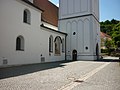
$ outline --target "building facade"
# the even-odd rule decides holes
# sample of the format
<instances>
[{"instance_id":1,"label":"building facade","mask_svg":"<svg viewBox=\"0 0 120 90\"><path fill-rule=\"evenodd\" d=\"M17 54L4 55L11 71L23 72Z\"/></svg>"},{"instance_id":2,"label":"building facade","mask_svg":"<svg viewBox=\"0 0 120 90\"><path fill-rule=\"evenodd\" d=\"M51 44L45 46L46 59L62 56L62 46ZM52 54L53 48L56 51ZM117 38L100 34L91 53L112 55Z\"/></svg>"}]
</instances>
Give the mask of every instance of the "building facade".
<instances>
[{"instance_id":1,"label":"building facade","mask_svg":"<svg viewBox=\"0 0 120 90\"><path fill-rule=\"evenodd\" d=\"M99 19L99 0L60 0L60 4L59 19L59 30L60 30L68 34L66 41L67 41L66 46L66 56L68 60L72 60L74 56L74 54L78 54L76 55L76 59L81 60L97 60L95 59L99 58L100 50L100 36Z\"/></svg>"},{"instance_id":2,"label":"building facade","mask_svg":"<svg viewBox=\"0 0 120 90\"><path fill-rule=\"evenodd\" d=\"M52 30L52 29L45 26L41 20L41 14L43 11L43 10L36 8L33 4L23 0L0 0L0 42L0 66L16 65L27 64L38 63L45 62L49 62L56 61L65 60L65 52L62 51L63 46L65 46L61 44L65 42L61 40L65 40L65 38L66 34L58 31ZM57 53L56 51L57 49Z\"/></svg>"},{"instance_id":3,"label":"building facade","mask_svg":"<svg viewBox=\"0 0 120 90\"><path fill-rule=\"evenodd\" d=\"M48 13L52 13L49 10L47 15L46 11L45 6L40 6L40 1L42 1L41 3L48 4L49 8L53 8L54 10L53 11L57 12L57 7L52 4L47 0L4 0L0 0L0 67L2 67L12 65L16 65L31 64L36 63L49 62L65 60L71 60L75 59L80 60L93 60L97 59L97 55L98 57L100 52L99 47L99 21L98 23L99 17L99 13L98 7L99 5L98 0L90 0L93 1L87 0L60 0L59 22L59 26L57 28L56 19L49 17ZM77 56L74 56L75 53L77 53ZM53 20L55 21L50 21Z\"/></svg>"},{"instance_id":4,"label":"building facade","mask_svg":"<svg viewBox=\"0 0 120 90\"><path fill-rule=\"evenodd\" d=\"M105 45L105 43L107 40L111 41L112 40L111 36L107 35L106 33L100 32L101 42L101 49L107 49Z\"/></svg>"}]
</instances>

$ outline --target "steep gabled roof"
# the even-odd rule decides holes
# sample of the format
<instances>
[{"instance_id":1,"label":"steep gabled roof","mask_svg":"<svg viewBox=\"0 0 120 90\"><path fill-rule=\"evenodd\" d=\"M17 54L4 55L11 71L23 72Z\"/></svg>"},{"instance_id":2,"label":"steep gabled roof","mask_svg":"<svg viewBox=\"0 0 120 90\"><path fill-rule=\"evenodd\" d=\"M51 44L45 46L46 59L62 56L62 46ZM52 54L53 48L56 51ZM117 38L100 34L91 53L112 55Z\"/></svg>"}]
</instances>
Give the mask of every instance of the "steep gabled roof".
<instances>
[{"instance_id":1,"label":"steep gabled roof","mask_svg":"<svg viewBox=\"0 0 120 90\"><path fill-rule=\"evenodd\" d=\"M54 5L54 4L47 0L34 0L34 5L42 9L43 10L45 11L42 13L42 21L46 22L55 26L58 26L58 7Z\"/></svg>"}]
</instances>

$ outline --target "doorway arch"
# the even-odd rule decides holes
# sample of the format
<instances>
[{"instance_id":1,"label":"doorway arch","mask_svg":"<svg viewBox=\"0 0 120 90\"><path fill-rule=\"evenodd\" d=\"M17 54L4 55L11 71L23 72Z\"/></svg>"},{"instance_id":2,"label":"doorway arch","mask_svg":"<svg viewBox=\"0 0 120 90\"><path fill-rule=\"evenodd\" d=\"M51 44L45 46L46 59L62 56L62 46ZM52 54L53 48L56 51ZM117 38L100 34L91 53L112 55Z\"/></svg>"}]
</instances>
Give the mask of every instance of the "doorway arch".
<instances>
[{"instance_id":1,"label":"doorway arch","mask_svg":"<svg viewBox=\"0 0 120 90\"><path fill-rule=\"evenodd\" d=\"M99 60L99 47L97 42L96 47L96 52L97 60Z\"/></svg>"},{"instance_id":2,"label":"doorway arch","mask_svg":"<svg viewBox=\"0 0 120 90\"><path fill-rule=\"evenodd\" d=\"M73 62L74 61L78 60L77 59L77 50L73 50L72 55Z\"/></svg>"}]
</instances>

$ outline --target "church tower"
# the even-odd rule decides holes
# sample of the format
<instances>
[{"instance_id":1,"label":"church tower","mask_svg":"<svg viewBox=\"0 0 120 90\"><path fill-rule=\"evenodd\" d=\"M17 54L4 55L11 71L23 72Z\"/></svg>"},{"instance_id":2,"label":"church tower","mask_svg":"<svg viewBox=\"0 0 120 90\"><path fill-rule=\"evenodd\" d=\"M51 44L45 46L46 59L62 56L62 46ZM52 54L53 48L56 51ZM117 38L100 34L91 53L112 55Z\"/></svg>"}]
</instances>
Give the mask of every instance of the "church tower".
<instances>
[{"instance_id":1,"label":"church tower","mask_svg":"<svg viewBox=\"0 0 120 90\"><path fill-rule=\"evenodd\" d=\"M59 0L60 5L59 10L59 30L64 32L68 34L66 38L66 59L69 60L94 60L99 59L100 51L100 36L99 13L99 0Z\"/></svg>"}]
</instances>

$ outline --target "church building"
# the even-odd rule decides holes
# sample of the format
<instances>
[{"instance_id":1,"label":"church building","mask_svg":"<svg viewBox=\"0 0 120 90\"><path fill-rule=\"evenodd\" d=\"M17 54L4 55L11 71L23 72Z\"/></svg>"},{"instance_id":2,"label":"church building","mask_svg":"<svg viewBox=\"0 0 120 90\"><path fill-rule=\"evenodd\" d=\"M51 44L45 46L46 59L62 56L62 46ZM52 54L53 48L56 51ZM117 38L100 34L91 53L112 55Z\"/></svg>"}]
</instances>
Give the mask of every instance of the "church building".
<instances>
[{"instance_id":1,"label":"church building","mask_svg":"<svg viewBox=\"0 0 120 90\"><path fill-rule=\"evenodd\" d=\"M100 38L99 17L99 0L59 0L59 8L52 3L48 0L0 0L0 67L3 67L17 65L31 64L38 63L50 62L68 60L95 60L99 59L100 51Z\"/></svg>"}]
</instances>

